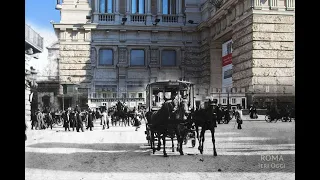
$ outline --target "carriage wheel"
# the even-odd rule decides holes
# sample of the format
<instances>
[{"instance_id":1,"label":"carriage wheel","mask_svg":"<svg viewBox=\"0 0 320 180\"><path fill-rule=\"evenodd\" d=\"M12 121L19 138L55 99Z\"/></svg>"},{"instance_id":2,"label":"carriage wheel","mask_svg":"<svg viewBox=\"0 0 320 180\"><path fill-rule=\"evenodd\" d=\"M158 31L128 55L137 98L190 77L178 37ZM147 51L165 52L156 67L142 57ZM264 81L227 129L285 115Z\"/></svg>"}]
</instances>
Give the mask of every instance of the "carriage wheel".
<instances>
[{"instance_id":1,"label":"carriage wheel","mask_svg":"<svg viewBox=\"0 0 320 180\"><path fill-rule=\"evenodd\" d=\"M192 146L194 149L196 142L196 140L194 139L190 142L192 142Z\"/></svg>"}]
</instances>

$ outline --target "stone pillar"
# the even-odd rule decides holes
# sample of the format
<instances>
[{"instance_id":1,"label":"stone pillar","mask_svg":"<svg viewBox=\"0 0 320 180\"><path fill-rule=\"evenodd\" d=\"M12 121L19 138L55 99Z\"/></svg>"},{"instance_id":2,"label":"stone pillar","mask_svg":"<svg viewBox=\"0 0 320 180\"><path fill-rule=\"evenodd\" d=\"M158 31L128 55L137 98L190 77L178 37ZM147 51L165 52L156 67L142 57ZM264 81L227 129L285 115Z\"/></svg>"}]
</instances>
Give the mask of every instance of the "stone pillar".
<instances>
[{"instance_id":1,"label":"stone pillar","mask_svg":"<svg viewBox=\"0 0 320 180\"><path fill-rule=\"evenodd\" d=\"M99 13L99 0L94 0L95 2L95 12L98 13Z\"/></svg>"},{"instance_id":2,"label":"stone pillar","mask_svg":"<svg viewBox=\"0 0 320 180\"><path fill-rule=\"evenodd\" d=\"M182 9L183 4L183 0L178 0L178 7L177 5L178 9L178 14L183 14Z\"/></svg>"},{"instance_id":3,"label":"stone pillar","mask_svg":"<svg viewBox=\"0 0 320 180\"><path fill-rule=\"evenodd\" d=\"M162 14L162 5L161 0L158 0L157 2L158 6L157 4L158 8L157 9L158 11L157 15L158 14Z\"/></svg>"},{"instance_id":4,"label":"stone pillar","mask_svg":"<svg viewBox=\"0 0 320 180\"><path fill-rule=\"evenodd\" d=\"M147 2L147 12L146 10L147 14L151 14L151 0L147 0L148 4Z\"/></svg>"},{"instance_id":5,"label":"stone pillar","mask_svg":"<svg viewBox=\"0 0 320 180\"><path fill-rule=\"evenodd\" d=\"M145 0L145 14L147 14L146 25L151 25L152 24L151 11L151 0Z\"/></svg>"},{"instance_id":6,"label":"stone pillar","mask_svg":"<svg viewBox=\"0 0 320 180\"><path fill-rule=\"evenodd\" d=\"M278 0L269 0L269 4L271 9L277 9L278 7Z\"/></svg>"},{"instance_id":7,"label":"stone pillar","mask_svg":"<svg viewBox=\"0 0 320 180\"><path fill-rule=\"evenodd\" d=\"M119 3L120 5L120 0L114 0L114 4L113 2L114 6L114 13L117 14L119 13L119 7L120 9Z\"/></svg>"},{"instance_id":8,"label":"stone pillar","mask_svg":"<svg viewBox=\"0 0 320 180\"><path fill-rule=\"evenodd\" d=\"M131 14L131 0L126 0L126 14Z\"/></svg>"},{"instance_id":9,"label":"stone pillar","mask_svg":"<svg viewBox=\"0 0 320 180\"><path fill-rule=\"evenodd\" d=\"M261 1L259 0L253 0L253 8L256 9L261 9L262 8L261 5Z\"/></svg>"},{"instance_id":10,"label":"stone pillar","mask_svg":"<svg viewBox=\"0 0 320 180\"><path fill-rule=\"evenodd\" d=\"M222 43L220 42L216 42L211 44L210 45L210 87L209 89L217 88L221 88L222 86Z\"/></svg>"}]
</instances>

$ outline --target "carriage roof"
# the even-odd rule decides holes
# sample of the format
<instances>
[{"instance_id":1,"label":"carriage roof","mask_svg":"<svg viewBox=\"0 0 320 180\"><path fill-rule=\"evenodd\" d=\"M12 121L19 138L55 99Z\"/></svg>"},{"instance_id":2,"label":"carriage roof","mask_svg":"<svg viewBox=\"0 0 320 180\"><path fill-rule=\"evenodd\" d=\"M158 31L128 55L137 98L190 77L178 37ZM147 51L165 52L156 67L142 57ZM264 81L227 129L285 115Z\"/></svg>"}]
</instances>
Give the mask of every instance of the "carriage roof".
<instances>
[{"instance_id":1,"label":"carriage roof","mask_svg":"<svg viewBox=\"0 0 320 180\"><path fill-rule=\"evenodd\" d=\"M186 81L181 81L177 80L175 81L170 80L167 80L163 81L159 81L151 83L148 84L146 88L148 89L148 88L152 87L156 87L160 88L163 87L167 89L184 89L191 86L191 85L195 85L193 83Z\"/></svg>"}]
</instances>

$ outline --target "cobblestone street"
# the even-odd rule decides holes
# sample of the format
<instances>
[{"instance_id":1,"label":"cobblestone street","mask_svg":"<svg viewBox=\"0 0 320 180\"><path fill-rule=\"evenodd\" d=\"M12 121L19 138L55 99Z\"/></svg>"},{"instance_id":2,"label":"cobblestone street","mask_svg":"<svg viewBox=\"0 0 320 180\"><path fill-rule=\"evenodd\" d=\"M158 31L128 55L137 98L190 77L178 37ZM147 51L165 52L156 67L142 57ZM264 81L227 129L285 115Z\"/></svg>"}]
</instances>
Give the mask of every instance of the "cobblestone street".
<instances>
[{"instance_id":1,"label":"cobblestone street","mask_svg":"<svg viewBox=\"0 0 320 180\"><path fill-rule=\"evenodd\" d=\"M137 131L132 127L111 127L104 131L97 120L93 131L77 132L65 132L62 127L54 127L53 129L39 130L27 130L28 139L26 143L25 154L25 180L43 180L76 179L80 180L107 179L186 179L288 179L295 179L295 122L287 122L267 123L263 121L244 121L243 130L237 130L233 120L228 124L220 124L216 129L215 137L218 156L213 157L211 134L208 130L205 135L204 154L200 155L197 142L195 147L191 148L191 142L184 146L184 156L180 156L178 152L171 152L171 141L167 141L167 150L169 157L163 157L162 149L153 154L146 141L144 131L144 125ZM203 161L199 160L203 157Z\"/></svg>"}]
</instances>

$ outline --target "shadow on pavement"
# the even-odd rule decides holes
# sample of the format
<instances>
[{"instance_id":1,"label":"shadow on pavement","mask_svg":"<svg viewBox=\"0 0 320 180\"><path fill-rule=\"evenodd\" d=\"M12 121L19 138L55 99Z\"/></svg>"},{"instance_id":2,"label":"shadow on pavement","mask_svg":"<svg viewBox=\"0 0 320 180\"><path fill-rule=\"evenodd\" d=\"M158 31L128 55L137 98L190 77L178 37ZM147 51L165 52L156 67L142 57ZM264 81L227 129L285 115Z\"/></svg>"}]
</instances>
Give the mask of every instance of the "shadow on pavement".
<instances>
[{"instance_id":1,"label":"shadow on pavement","mask_svg":"<svg viewBox=\"0 0 320 180\"><path fill-rule=\"evenodd\" d=\"M26 153L25 164L26 168L30 168L50 170L89 172L140 172L138 173L151 172L217 172L219 168L223 172L276 172L295 172L295 155L289 154L281 154L283 161L261 161L261 155L219 155L215 157L211 155L195 155L191 156L187 155L181 156L177 153L171 154L167 157L162 157L162 150L154 155L150 155L152 151L142 144L116 143L79 144L71 143L39 143L27 146L28 150ZM61 152L46 153L38 152L29 152L34 148L59 148L68 148L85 149L89 152L71 152L67 153L68 149ZM271 163L276 164L285 164L280 167L279 166L272 168ZM261 164L265 165L261 169ZM203 157L203 161L199 160ZM269 164L267 167L265 164Z\"/></svg>"}]
</instances>

